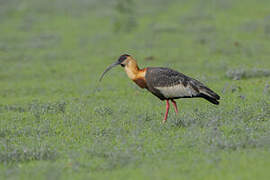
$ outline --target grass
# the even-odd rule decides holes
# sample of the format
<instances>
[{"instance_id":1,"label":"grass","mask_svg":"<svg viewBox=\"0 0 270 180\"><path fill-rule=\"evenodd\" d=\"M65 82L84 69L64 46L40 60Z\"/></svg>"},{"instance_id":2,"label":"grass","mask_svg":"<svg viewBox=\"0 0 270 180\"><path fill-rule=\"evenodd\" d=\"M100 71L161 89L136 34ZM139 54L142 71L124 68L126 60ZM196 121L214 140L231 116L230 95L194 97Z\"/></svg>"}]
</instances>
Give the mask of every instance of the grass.
<instances>
[{"instance_id":1,"label":"grass","mask_svg":"<svg viewBox=\"0 0 270 180\"><path fill-rule=\"evenodd\" d=\"M270 113L269 78L270 61L269 2L265 0L257 1L248 0L244 3L224 0L190 1L124 1L120 0L110 1L85 0L69 1L60 0L38 1L16 0L12 1L0 1L0 86L0 179L162 179L269 179L270 153ZM178 99L180 113L177 117L171 110L167 124L161 124L166 105L146 91L142 90L129 80L120 67L113 70L99 84L98 79L107 66L113 62L123 53L129 53L137 59L140 66L161 66L170 67L202 81L221 96L220 106L214 106L201 99Z\"/></svg>"}]
</instances>

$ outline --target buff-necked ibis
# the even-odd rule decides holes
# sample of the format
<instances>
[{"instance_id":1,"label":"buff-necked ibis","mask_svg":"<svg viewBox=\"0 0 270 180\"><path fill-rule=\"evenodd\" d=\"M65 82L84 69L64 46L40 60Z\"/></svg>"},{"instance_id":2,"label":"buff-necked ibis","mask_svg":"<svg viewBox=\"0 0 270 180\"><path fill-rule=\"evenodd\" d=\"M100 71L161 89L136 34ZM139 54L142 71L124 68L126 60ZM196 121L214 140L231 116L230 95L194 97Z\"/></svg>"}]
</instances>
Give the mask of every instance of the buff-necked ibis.
<instances>
[{"instance_id":1,"label":"buff-necked ibis","mask_svg":"<svg viewBox=\"0 0 270 180\"><path fill-rule=\"evenodd\" d=\"M167 119L170 106L169 102L170 100L173 104L176 114L178 113L177 105L174 99L185 98L194 98L198 97L203 98L218 106L220 98L218 94L217 94L200 82L183 74L169 68L159 67L149 67L142 69L139 68L137 63L135 59L131 56L126 54L120 56L118 60L107 68L100 77L100 82L107 71L118 65L123 66L128 77L132 80L140 87L146 89L161 100L166 100L166 111L163 123L165 123Z\"/></svg>"}]
</instances>

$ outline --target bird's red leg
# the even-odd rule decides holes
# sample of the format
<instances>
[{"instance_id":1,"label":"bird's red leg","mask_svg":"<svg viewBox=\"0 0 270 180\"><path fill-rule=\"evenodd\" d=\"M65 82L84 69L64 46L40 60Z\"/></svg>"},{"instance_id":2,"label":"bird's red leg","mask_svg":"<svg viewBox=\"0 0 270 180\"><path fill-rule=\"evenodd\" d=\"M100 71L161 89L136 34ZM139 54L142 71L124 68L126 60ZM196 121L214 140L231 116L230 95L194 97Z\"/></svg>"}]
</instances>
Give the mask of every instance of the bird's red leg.
<instances>
[{"instance_id":1,"label":"bird's red leg","mask_svg":"<svg viewBox=\"0 0 270 180\"><path fill-rule=\"evenodd\" d=\"M174 108L176 114L178 114L178 111L177 104L172 98L171 102L172 101Z\"/></svg>"},{"instance_id":2,"label":"bird's red leg","mask_svg":"<svg viewBox=\"0 0 270 180\"><path fill-rule=\"evenodd\" d=\"M169 100L166 100L166 111L165 116L163 122L164 124L167 120L168 114L170 107Z\"/></svg>"}]
</instances>

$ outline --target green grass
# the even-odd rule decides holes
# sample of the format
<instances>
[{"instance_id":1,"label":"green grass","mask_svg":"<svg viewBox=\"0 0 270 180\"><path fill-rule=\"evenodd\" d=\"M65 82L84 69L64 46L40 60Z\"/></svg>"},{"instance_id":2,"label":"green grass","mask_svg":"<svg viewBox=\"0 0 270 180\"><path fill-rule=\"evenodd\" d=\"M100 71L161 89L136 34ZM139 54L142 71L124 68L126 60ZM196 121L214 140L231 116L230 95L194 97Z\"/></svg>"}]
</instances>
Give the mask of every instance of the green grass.
<instances>
[{"instance_id":1,"label":"green grass","mask_svg":"<svg viewBox=\"0 0 270 180\"><path fill-rule=\"evenodd\" d=\"M144 1L56 0L43 1L31 0L15 0L11 1L0 1L0 122L0 179L167 179L270 179L270 91L269 87L270 53L270 4L268 0L239 2L230 0L171 1L159 0ZM166 125L161 124L165 109L165 104L146 91L139 88L128 79L120 67L113 70L99 83L100 74L123 53L129 53L137 59L140 67L155 66L170 67L201 81L214 90L221 96L220 106L215 106L202 99L178 99L180 113L177 117L171 109Z\"/></svg>"}]
</instances>

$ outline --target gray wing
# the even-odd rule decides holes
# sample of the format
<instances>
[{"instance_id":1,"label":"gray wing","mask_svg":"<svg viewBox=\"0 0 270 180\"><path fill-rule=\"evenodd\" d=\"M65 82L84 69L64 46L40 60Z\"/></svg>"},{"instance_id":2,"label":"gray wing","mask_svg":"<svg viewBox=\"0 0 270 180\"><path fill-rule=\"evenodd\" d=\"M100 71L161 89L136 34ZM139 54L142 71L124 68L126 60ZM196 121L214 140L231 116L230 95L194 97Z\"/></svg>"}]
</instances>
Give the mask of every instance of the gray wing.
<instances>
[{"instance_id":1,"label":"gray wing","mask_svg":"<svg viewBox=\"0 0 270 180\"><path fill-rule=\"evenodd\" d=\"M174 98L191 97L197 97L201 95L201 93L205 93L207 95L213 95L218 96L203 84L200 82L181 73L174 70L167 68L157 67L147 68L146 79L149 92L150 91L161 99L170 99ZM209 92L213 94L209 94L209 93Z\"/></svg>"}]
</instances>

